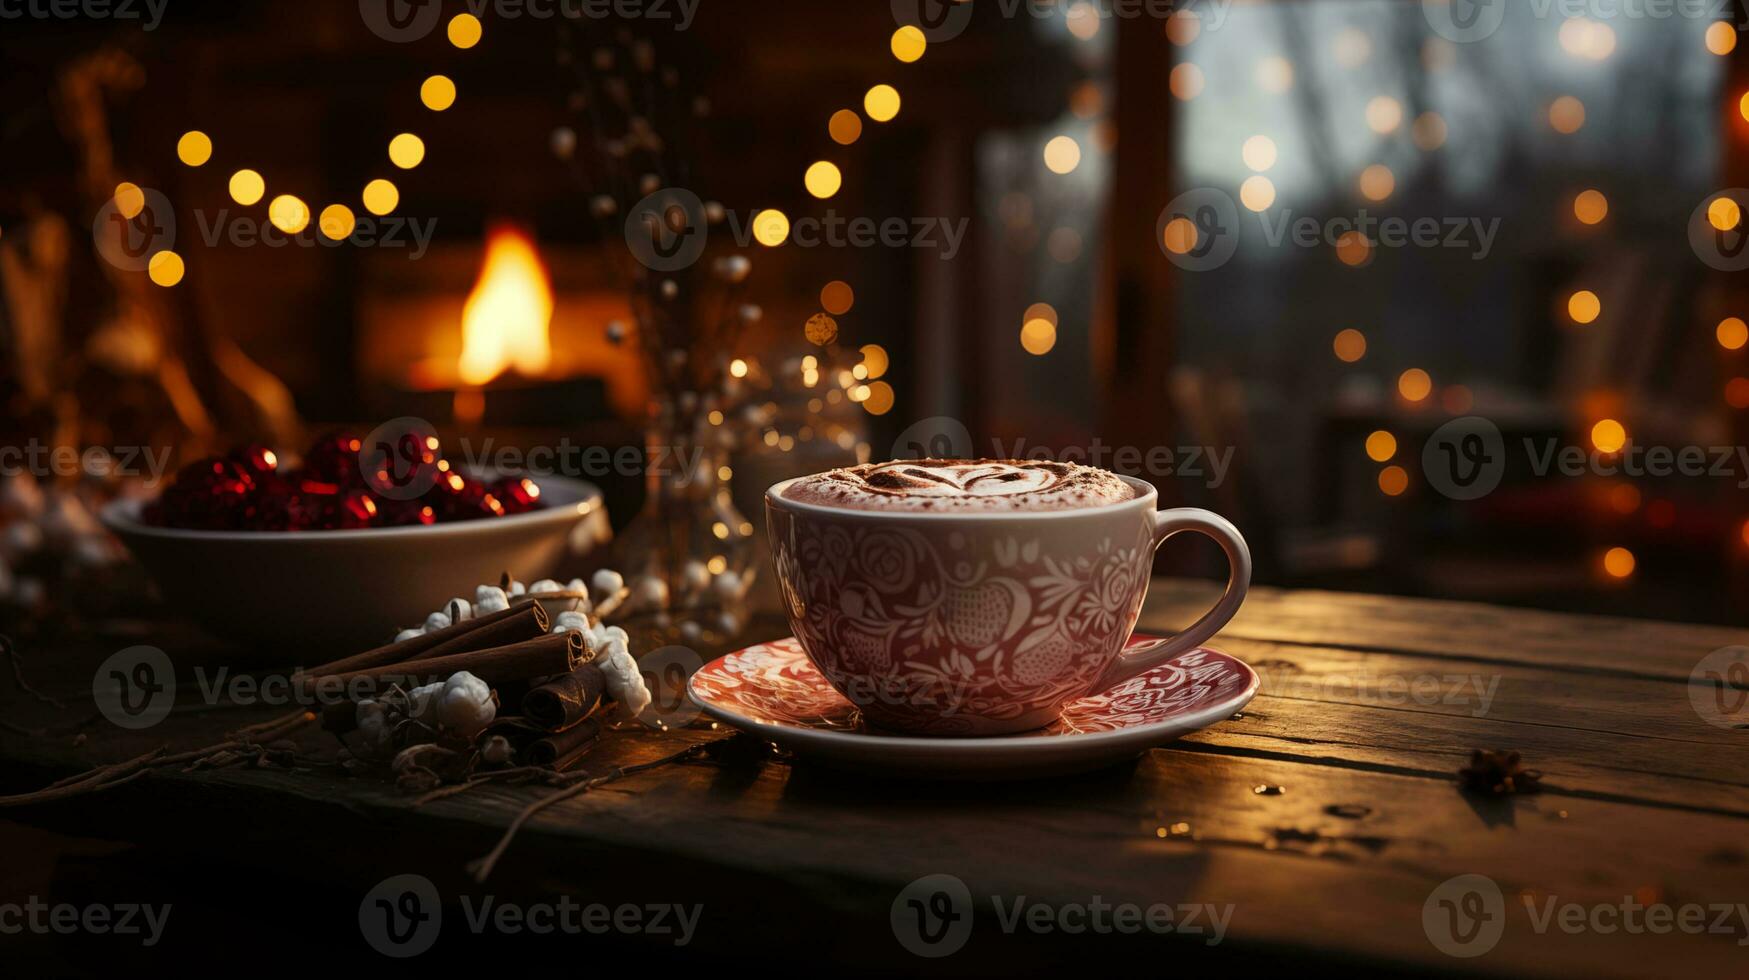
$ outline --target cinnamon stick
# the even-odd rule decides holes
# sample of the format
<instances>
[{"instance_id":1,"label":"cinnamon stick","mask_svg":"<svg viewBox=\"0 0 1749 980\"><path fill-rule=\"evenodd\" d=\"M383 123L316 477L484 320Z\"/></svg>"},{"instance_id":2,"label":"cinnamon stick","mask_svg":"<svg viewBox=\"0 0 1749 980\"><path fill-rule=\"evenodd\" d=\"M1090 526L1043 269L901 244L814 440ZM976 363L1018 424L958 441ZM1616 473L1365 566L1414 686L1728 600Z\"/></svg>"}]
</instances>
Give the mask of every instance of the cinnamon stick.
<instances>
[{"instance_id":1,"label":"cinnamon stick","mask_svg":"<svg viewBox=\"0 0 1749 980\"><path fill-rule=\"evenodd\" d=\"M530 742L523 751L523 756L529 764L551 766L559 771L564 771L581 759L601 733L602 727L600 718L589 718L562 731L553 733Z\"/></svg>"},{"instance_id":2,"label":"cinnamon stick","mask_svg":"<svg viewBox=\"0 0 1749 980\"><path fill-rule=\"evenodd\" d=\"M345 692L349 698L353 688L360 685L386 686L393 682L408 687L445 679L464 670L495 686L532 678L568 673L581 663L587 654L581 637L575 630L562 633L544 634L538 638L486 649L461 652L311 678L309 682L321 688L324 693Z\"/></svg>"},{"instance_id":3,"label":"cinnamon stick","mask_svg":"<svg viewBox=\"0 0 1749 980\"><path fill-rule=\"evenodd\" d=\"M299 677L318 677L355 672L404 662L422 657L502 645L544 634L551 627L546 610L537 602L513 604L507 609L457 623L443 629L346 657L300 672ZM472 645L489 639L481 646Z\"/></svg>"},{"instance_id":4,"label":"cinnamon stick","mask_svg":"<svg viewBox=\"0 0 1749 980\"><path fill-rule=\"evenodd\" d=\"M569 673L552 679L528 691L521 701L524 716L551 731L560 731L580 722L593 713L600 703L605 686L605 677L601 669L592 662L580 666Z\"/></svg>"}]
</instances>

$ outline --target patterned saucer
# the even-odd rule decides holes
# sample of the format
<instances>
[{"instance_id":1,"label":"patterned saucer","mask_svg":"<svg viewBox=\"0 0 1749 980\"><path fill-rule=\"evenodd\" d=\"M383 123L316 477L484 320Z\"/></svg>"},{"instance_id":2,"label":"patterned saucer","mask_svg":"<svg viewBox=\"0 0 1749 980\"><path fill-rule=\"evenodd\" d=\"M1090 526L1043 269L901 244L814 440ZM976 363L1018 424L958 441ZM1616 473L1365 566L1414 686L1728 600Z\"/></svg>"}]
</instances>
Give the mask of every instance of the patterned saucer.
<instances>
[{"instance_id":1,"label":"patterned saucer","mask_svg":"<svg viewBox=\"0 0 1749 980\"><path fill-rule=\"evenodd\" d=\"M1190 651L1104 693L1069 703L1056 721L1043 729L998 737L950 738L897 735L867 726L858 710L826 681L792 637L740 650L710 662L692 676L687 690L708 715L810 759L843 767L934 778L1023 779L1085 771L1112 764L1229 717L1247 704L1258 690L1259 678L1247 665L1224 653L1205 648ZM1154 638L1136 635L1131 646Z\"/></svg>"}]
</instances>

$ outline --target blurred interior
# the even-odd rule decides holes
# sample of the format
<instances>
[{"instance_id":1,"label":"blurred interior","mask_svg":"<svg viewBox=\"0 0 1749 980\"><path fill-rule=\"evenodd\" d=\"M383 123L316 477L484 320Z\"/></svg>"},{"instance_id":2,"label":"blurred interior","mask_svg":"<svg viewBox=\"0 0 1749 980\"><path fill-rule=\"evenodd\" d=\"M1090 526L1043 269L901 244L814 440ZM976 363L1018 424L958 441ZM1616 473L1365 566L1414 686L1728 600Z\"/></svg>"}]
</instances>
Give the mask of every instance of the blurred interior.
<instances>
[{"instance_id":1,"label":"blurred interior","mask_svg":"<svg viewBox=\"0 0 1749 980\"><path fill-rule=\"evenodd\" d=\"M754 266L745 296L765 311L740 369L767 386L770 409L732 459L736 498L749 516L768 482L857 459L884 459L913 422L947 415L964 423L977 451L1110 446L1231 449L1226 477L1151 473L1166 501L1226 513L1253 542L1260 583L1412 594L1696 621L1749 623L1749 478L1542 477L1515 463L1498 491L1477 502L1451 501L1422 478L1422 443L1446 420L1476 413L1496 421L1510 445L1549 439L1590 449L1612 419L1640 445L1743 446L1749 363L1726 319L1749 315L1741 278L1697 261L1686 230L1697 203L1744 180L1746 52L1704 18L1622 18L1578 27L1515 3L1490 44L1454 44L1431 29L1419 3L1382 0L1193 4L1170 18L1106 16L1088 0L1039 5L1045 15L1004 17L998 3L977 2L965 30L912 63L896 58L888 3L767 3L701 4L689 31L656 22L627 24L709 109L689 136L690 185L736 214L968 220L960 246L856 248L746 245ZM564 60L623 25L580 22L568 48L551 20L485 18L485 39L464 51L434 36L398 45L364 30L353 0L301 3L176 2L155 32L100 22L45 23L6 48L0 194L1 441L176 446L184 459L256 438L283 445L325 428L418 414L446 433L494 434L509 443L641 446L646 385L634 353L606 338L628 305L611 271L626 243L594 219L558 144L575 137ZM386 176L398 187L397 214L430 225L428 247L275 247L203 242L195 209L266 212L232 202L227 178L244 165L318 209ZM124 180L175 199L186 275L171 291L110 269L85 242L91 218ZM1250 231L1281 216L1346 217L1499 219L1485 259L1465 247L1275 246ZM1167 201L1192 188L1217 188L1242 204L1239 251L1219 269L1187 272L1168 259L1157 227ZM897 117L835 140L828 120L886 83L903 99ZM1215 548L1177 542L1160 558L1163 572L1218 575ZM638 511L640 479L601 476L616 525ZM418 104L419 81L439 71L456 81L455 106L435 114ZM426 157L413 169L391 169L382 146L401 130L422 138ZM842 189L825 201L810 195L802 175L822 158L842 170ZM177 140L193 128L212 135L213 164L179 165ZM468 309L491 302L501 336L469 338ZM69 286L38 289L50 269Z\"/></svg>"}]
</instances>

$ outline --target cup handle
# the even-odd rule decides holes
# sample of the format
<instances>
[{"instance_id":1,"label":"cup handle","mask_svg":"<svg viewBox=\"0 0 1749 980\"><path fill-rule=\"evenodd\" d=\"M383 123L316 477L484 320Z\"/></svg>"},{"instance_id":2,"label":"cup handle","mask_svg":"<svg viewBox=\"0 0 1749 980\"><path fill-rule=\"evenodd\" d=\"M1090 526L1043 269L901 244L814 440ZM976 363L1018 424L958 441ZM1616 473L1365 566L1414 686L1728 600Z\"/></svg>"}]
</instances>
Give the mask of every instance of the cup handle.
<instances>
[{"instance_id":1,"label":"cup handle","mask_svg":"<svg viewBox=\"0 0 1749 980\"><path fill-rule=\"evenodd\" d=\"M1199 646L1212 637L1232 619L1247 593L1251 575L1251 557L1245 541L1235 526L1219 515L1202 509L1184 508L1154 512L1153 547L1157 550L1166 540L1183 531L1197 531L1214 539L1221 547L1229 560L1230 574L1224 594L1215 606L1187 629L1171 637L1121 652L1092 688L1094 693L1100 693Z\"/></svg>"}]
</instances>

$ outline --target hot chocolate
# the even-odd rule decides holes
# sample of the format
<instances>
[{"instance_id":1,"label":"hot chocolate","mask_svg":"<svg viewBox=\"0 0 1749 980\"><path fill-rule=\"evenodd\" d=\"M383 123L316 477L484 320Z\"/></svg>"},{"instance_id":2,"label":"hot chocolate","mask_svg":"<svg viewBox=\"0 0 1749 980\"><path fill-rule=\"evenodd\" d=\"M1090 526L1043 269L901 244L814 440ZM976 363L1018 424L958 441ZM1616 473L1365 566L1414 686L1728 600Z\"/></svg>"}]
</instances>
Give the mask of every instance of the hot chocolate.
<instances>
[{"instance_id":1,"label":"hot chocolate","mask_svg":"<svg viewBox=\"0 0 1749 980\"><path fill-rule=\"evenodd\" d=\"M782 491L783 498L803 503L858 510L903 512L998 513L1053 511L1101 506L1135 498L1137 492L1129 483L1104 470L1070 463L1030 460L937 460L930 459L867 464L834 470L797 480Z\"/></svg>"}]
</instances>

